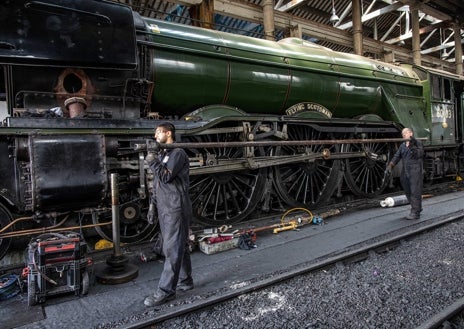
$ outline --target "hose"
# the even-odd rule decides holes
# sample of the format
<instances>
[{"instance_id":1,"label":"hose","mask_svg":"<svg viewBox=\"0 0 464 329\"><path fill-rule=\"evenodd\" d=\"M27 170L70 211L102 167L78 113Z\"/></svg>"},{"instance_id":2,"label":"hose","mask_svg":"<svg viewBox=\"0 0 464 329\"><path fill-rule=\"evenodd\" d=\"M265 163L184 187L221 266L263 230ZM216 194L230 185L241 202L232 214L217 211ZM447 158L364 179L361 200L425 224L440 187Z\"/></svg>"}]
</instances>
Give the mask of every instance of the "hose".
<instances>
[{"instance_id":1,"label":"hose","mask_svg":"<svg viewBox=\"0 0 464 329\"><path fill-rule=\"evenodd\" d=\"M0 276L0 300L5 300L15 296L20 292L20 288L18 284L17 283L19 279L19 276L15 274L7 274Z\"/></svg>"},{"instance_id":2,"label":"hose","mask_svg":"<svg viewBox=\"0 0 464 329\"><path fill-rule=\"evenodd\" d=\"M292 208L284 213L281 218L281 224L284 225L285 225L284 218L290 213L294 211L303 211L307 213L310 217L310 220L309 218L308 222L312 222L314 217L311 211L305 208ZM298 224L300 224L299 222Z\"/></svg>"}]
</instances>

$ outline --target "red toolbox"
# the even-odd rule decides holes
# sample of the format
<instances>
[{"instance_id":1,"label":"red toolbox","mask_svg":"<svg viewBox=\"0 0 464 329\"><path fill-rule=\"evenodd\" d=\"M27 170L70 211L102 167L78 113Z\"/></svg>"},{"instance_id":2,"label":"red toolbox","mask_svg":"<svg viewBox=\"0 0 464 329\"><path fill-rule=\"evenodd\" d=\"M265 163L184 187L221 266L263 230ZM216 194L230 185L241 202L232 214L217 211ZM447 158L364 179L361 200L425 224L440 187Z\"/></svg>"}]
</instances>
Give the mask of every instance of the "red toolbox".
<instances>
[{"instance_id":1,"label":"red toolbox","mask_svg":"<svg viewBox=\"0 0 464 329\"><path fill-rule=\"evenodd\" d=\"M89 285L89 276L87 268L91 261L86 256L87 246L79 234L72 232L66 233L51 233L43 234L31 240L28 247L28 262L26 270L27 274L28 290L28 304L31 306L45 301L46 296L49 296L64 293L73 292L77 295L84 295L88 293Z\"/></svg>"}]
</instances>

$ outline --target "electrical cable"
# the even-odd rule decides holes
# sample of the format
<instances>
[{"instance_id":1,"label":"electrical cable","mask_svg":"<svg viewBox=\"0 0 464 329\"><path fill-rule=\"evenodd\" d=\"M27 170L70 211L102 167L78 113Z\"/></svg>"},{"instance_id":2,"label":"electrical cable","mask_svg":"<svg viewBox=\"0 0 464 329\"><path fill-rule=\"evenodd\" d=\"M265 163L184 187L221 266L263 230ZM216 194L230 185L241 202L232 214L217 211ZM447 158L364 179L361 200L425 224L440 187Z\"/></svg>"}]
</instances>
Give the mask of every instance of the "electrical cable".
<instances>
[{"instance_id":1,"label":"electrical cable","mask_svg":"<svg viewBox=\"0 0 464 329\"><path fill-rule=\"evenodd\" d=\"M5 300L15 296L20 292L20 286L17 284L19 279L19 276L15 274L6 274L1 276L0 277L0 300Z\"/></svg>"}]
</instances>

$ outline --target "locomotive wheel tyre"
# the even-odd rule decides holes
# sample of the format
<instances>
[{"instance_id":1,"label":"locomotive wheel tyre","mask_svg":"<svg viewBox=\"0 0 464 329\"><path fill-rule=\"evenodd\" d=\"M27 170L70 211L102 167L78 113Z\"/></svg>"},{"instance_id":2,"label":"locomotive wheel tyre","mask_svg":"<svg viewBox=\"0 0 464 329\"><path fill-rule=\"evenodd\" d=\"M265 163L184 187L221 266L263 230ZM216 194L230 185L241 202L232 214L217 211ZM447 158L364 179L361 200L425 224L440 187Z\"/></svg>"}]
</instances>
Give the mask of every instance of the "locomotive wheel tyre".
<instances>
[{"instance_id":1,"label":"locomotive wheel tyre","mask_svg":"<svg viewBox=\"0 0 464 329\"><path fill-rule=\"evenodd\" d=\"M37 304L36 285L36 284L35 280L31 279L28 283L28 304L29 306L33 306Z\"/></svg>"},{"instance_id":2,"label":"locomotive wheel tyre","mask_svg":"<svg viewBox=\"0 0 464 329\"><path fill-rule=\"evenodd\" d=\"M5 227L11 223L13 218L11 214L7 208L4 205L0 204L0 229ZM6 254L7 253L11 243L11 238L2 238L4 239L0 239L0 259L2 259ZM9 228L6 232L10 231L13 229Z\"/></svg>"},{"instance_id":3,"label":"locomotive wheel tyre","mask_svg":"<svg viewBox=\"0 0 464 329\"><path fill-rule=\"evenodd\" d=\"M87 295L89 291L90 282L89 275L87 271L85 271L82 273L81 284L81 290L80 294L83 295Z\"/></svg>"}]
</instances>

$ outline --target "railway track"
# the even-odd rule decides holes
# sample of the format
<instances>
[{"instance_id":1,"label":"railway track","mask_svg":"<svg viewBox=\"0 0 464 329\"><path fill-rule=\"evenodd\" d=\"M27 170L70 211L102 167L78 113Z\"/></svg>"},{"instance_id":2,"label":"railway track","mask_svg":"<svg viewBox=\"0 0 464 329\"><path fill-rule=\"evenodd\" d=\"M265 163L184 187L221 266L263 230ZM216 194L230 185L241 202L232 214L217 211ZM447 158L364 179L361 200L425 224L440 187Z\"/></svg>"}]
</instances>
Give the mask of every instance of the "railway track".
<instances>
[{"instance_id":1,"label":"railway track","mask_svg":"<svg viewBox=\"0 0 464 329\"><path fill-rule=\"evenodd\" d=\"M132 323L128 323L119 328L131 329L138 328L163 328L162 323L170 320L188 315L194 312L200 312L205 309L239 298L244 298L243 296L249 294L281 284L289 280L299 276L306 275L331 267L339 263L348 264L359 262L368 258L371 252L380 253L394 249L404 240L409 240L425 232L436 229L444 225L464 219L464 211L459 211L444 217L425 222L419 222L393 234L378 237L374 241L370 241L341 252L307 264L302 264L300 267L287 271L278 272L256 281L250 282L241 287L223 292L219 291L205 296L197 296L194 301L172 307L162 307L156 310L151 316ZM423 324L420 328L438 328L438 324L440 324L462 310L462 303L462 299L448 309L441 312L428 321Z\"/></svg>"},{"instance_id":2,"label":"railway track","mask_svg":"<svg viewBox=\"0 0 464 329\"><path fill-rule=\"evenodd\" d=\"M451 328L462 328L464 325L464 298L460 298L450 305L436 314L420 325L417 329L433 329L450 327ZM451 324L456 322L456 325Z\"/></svg>"}]
</instances>

